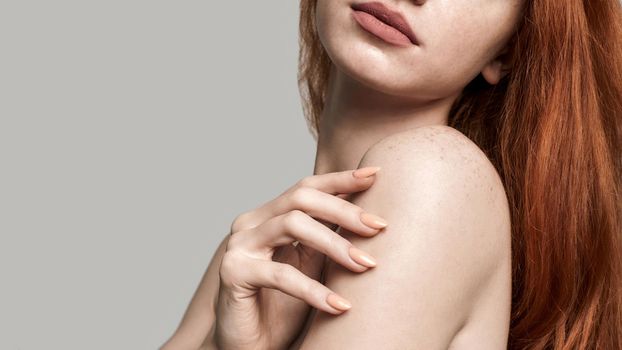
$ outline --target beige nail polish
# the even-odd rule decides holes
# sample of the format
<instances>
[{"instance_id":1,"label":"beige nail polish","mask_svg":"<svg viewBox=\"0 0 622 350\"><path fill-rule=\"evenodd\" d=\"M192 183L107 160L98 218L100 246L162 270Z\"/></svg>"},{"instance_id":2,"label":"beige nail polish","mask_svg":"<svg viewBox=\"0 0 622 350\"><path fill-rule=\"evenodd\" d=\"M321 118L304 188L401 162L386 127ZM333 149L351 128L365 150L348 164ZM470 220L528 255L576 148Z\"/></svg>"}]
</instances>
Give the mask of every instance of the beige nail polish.
<instances>
[{"instance_id":1,"label":"beige nail polish","mask_svg":"<svg viewBox=\"0 0 622 350\"><path fill-rule=\"evenodd\" d=\"M380 167L374 166L370 167L366 167L354 170L352 174L355 177L359 178L363 178L368 177L374 174L379 170L380 170Z\"/></svg>"},{"instance_id":2,"label":"beige nail polish","mask_svg":"<svg viewBox=\"0 0 622 350\"><path fill-rule=\"evenodd\" d=\"M329 305L339 310L345 311L346 310L350 309L352 305L351 304L350 302L334 293L330 293L327 297L326 300Z\"/></svg>"},{"instance_id":3,"label":"beige nail polish","mask_svg":"<svg viewBox=\"0 0 622 350\"><path fill-rule=\"evenodd\" d=\"M380 217L366 212L362 212L360 215L360 219L364 224L368 226L376 229L380 229L385 227L389 224L385 220Z\"/></svg>"},{"instance_id":4,"label":"beige nail polish","mask_svg":"<svg viewBox=\"0 0 622 350\"><path fill-rule=\"evenodd\" d=\"M349 253L351 258L356 262L361 265L367 267L373 267L377 265L376 261L372 256L365 252L353 246L352 245L349 249Z\"/></svg>"}]
</instances>

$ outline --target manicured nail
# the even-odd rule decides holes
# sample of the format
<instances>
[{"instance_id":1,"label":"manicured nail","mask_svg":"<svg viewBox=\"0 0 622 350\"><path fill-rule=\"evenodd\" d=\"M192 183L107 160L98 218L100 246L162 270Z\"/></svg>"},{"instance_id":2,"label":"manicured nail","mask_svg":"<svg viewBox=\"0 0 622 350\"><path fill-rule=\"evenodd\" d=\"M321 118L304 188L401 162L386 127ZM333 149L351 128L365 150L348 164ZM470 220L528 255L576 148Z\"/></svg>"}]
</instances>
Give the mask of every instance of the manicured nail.
<instances>
[{"instance_id":1,"label":"manicured nail","mask_svg":"<svg viewBox=\"0 0 622 350\"><path fill-rule=\"evenodd\" d=\"M353 246L352 245L349 249L349 253L353 260L355 261L359 264L366 267L373 267L377 265L376 261L372 256L365 252Z\"/></svg>"},{"instance_id":2,"label":"manicured nail","mask_svg":"<svg viewBox=\"0 0 622 350\"><path fill-rule=\"evenodd\" d=\"M385 220L380 217L366 212L362 212L360 215L360 220L366 225L372 228L376 229L380 229L385 227L389 224Z\"/></svg>"},{"instance_id":3,"label":"manicured nail","mask_svg":"<svg viewBox=\"0 0 622 350\"><path fill-rule=\"evenodd\" d=\"M372 166L370 167L365 167L354 170L352 174L354 177L361 178L365 178L370 176L374 174L379 170L382 168L376 166Z\"/></svg>"},{"instance_id":4,"label":"manicured nail","mask_svg":"<svg viewBox=\"0 0 622 350\"><path fill-rule=\"evenodd\" d=\"M331 306L339 310L343 311L347 310L351 308L351 303L345 299L334 293L330 293L326 299L327 303Z\"/></svg>"}]
</instances>

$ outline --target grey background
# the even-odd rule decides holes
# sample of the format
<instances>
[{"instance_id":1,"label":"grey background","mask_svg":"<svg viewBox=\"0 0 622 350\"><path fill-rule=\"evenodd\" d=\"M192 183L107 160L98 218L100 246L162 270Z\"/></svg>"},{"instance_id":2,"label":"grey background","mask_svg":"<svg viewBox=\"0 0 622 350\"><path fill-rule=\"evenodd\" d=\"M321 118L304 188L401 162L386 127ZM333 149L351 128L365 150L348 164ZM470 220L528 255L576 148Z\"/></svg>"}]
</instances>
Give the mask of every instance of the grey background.
<instances>
[{"instance_id":1,"label":"grey background","mask_svg":"<svg viewBox=\"0 0 622 350\"><path fill-rule=\"evenodd\" d=\"M158 0L66 1L2 1L0 11L0 349L156 349L173 333L214 252L236 215L271 199L303 176L312 174L315 144L302 115L296 80L298 1L162 1Z\"/></svg>"}]
</instances>

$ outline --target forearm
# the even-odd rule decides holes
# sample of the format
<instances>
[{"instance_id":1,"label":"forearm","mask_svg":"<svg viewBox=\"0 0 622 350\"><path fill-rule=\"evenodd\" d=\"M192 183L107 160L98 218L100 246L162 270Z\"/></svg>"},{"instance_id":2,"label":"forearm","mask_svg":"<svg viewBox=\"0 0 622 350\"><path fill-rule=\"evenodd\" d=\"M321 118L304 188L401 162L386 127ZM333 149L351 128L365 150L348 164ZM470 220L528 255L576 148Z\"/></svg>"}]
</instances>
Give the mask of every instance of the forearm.
<instances>
[{"instance_id":1,"label":"forearm","mask_svg":"<svg viewBox=\"0 0 622 350\"><path fill-rule=\"evenodd\" d=\"M171 350L186 349L190 350L205 349L211 349L203 346L212 333L215 320L215 305L220 286L219 269L229 236L228 234L222 241L214 254L202 279L189 304L177 329L171 337L159 350Z\"/></svg>"},{"instance_id":2,"label":"forearm","mask_svg":"<svg viewBox=\"0 0 622 350\"><path fill-rule=\"evenodd\" d=\"M204 341L199 350L218 350L218 348L215 341L214 334L214 330L215 324L213 324L208 335L204 340Z\"/></svg>"}]
</instances>

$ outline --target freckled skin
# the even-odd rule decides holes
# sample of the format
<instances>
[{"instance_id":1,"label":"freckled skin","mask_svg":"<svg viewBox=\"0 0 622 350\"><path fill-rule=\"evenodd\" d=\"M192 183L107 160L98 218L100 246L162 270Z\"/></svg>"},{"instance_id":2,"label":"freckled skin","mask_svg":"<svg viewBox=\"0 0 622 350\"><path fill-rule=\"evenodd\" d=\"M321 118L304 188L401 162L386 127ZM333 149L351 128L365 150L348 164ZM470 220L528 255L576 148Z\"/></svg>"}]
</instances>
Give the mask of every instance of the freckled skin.
<instances>
[{"instance_id":1,"label":"freckled skin","mask_svg":"<svg viewBox=\"0 0 622 350\"><path fill-rule=\"evenodd\" d=\"M367 336L384 340L380 347L370 339L367 348L476 349L503 349L508 336L510 304L510 236L509 211L502 183L494 168L482 151L457 130L446 126L450 107L464 87L480 74L489 84L496 84L509 71L502 55L520 17L521 0L475 0L381 1L403 14L419 39L420 45L407 48L396 48L372 37L351 20L350 0L318 0L315 20L320 41L332 63L331 82L322 114L314 173L319 174L366 165L384 165L383 171L378 174L379 186L348 198L370 210L377 210L393 219L392 231L384 237L413 234L416 242L401 241L375 245L344 233L356 243L379 254L395 265L409 259L415 259L414 267L403 266L394 278L403 281L396 289L405 295L392 294L386 308L401 301L412 308L401 307L401 316L374 307L376 301L357 289L372 290L393 281L338 274L342 269L328 261L326 270L328 283L356 299L349 318L311 317L309 333L301 332L302 349L350 348L365 349L359 342ZM462 295L450 291L466 290L484 266L490 267L492 260L499 268L487 281L478 281L480 299L476 301L450 304ZM449 322L457 315L463 315L469 309L469 319L457 333L448 335ZM439 303L437 313L424 311L443 295L447 304ZM442 293L433 294L441 283L460 283ZM388 329L371 321L380 315L390 320ZM445 308L449 308L445 322L435 322ZM406 329L399 336L392 332L403 323ZM423 282L420 277L429 271L435 271ZM421 283L429 283L428 289L415 289ZM426 166L432 167L433 174L419 168ZM384 271L381 260L375 272ZM466 254L463 247L471 248Z\"/></svg>"},{"instance_id":2,"label":"freckled skin","mask_svg":"<svg viewBox=\"0 0 622 350\"><path fill-rule=\"evenodd\" d=\"M310 337L300 334L303 349L374 348L412 348L415 343L422 349L501 349L507 330L509 311L509 254L501 258L484 255L492 251L509 252L509 223L505 211L505 195L498 177L482 152L456 130L446 127L450 106L464 87L479 74L490 84L496 84L508 71L501 54L519 19L521 0L475 0L381 1L402 13L420 40L420 46L399 49L378 40L361 30L352 19L350 6L355 0L318 0L315 19L320 42L332 63L332 84L326 89L327 99L321 117L314 175L356 168L373 161L384 164L384 176L391 176L391 181L347 199L353 202L361 201L369 210L377 209L392 218L392 228L386 238L409 237L403 232L416 232L418 241L390 241L388 245L373 245L373 241L351 240L397 264L414 258L414 264L401 266L394 276L401 283L387 293L401 292L381 306L393 305L402 298L400 313L391 314L382 308L339 318L329 325L310 322ZM230 236L223 234L224 238L213 257L178 329L164 350L185 348L179 344L199 344L209 338L219 287L219 267ZM481 298L456 304L450 302L463 297L460 293L451 296L451 290L466 290L470 282L479 281L478 272L492 261L498 264L503 273L497 271L473 293ZM365 299L353 286L368 290L392 280L367 280L372 273L349 281L332 280L354 298ZM346 323L374 318L381 313L391 322L376 324L365 332L360 328L370 323ZM349 315L375 305L373 298L354 305ZM417 166L434 166L438 176L417 172ZM471 321L449 325L456 315L466 315L467 310ZM365 336L372 337L368 343L357 346L351 344ZM404 195L413 207L404 207L404 198L389 198L396 193ZM431 304L447 313L425 311ZM393 266L380 260L377 271ZM433 336L437 337L437 347L426 346ZM329 262L326 271L329 276L335 270ZM433 271L423 283L421 277L427 271ZM387 335L404 325L403 332ZM321 332L320 327L332 333L332 338ZM439 286L445 284L445 293L438 293ZM346 329L354 330L350 336L343 336ZM456 334L448 333L448 328L459 330ZM437 218L432 222L425 222L426 217ZM428 288L416 289L420 284L427 284ZM421 193L420 201L411 193ZM381 345L371 343L375 340L383 340ZM422 182L413 184L412 177ZM464 234L451 236L454 231Z\"/></svg>"},{"instance_id":3,"label":"freckled skin","mask_svg":"<svg viewBox=\"0 0 622 350\"><path fill-rule=\"evenodd\" d=\"M388 328L398 328L389 331L372 321L353 321L371 314L380 319L395 319L391 311L374 308L375 299L356 292L360 287L376 290L378 285L392 282L380 278L357 276L328 260L325 270L325 284L339 292L353 297L358 308L349 310L351 317L337 318L321 313L312 313L303 336L310 337L311 341L302 343L301 349L320 349L336 344L340 336L348 335L362 339L384 335L383 347L399 349L417 344L426 349L502 349L507 337L507 327L509 320L510 270L510 237L509 210L502 182L494 167L478 147L457 130L444 126L427 126L392 135L375 144L363 157L362 164L382 164L385 173L378 173L377 188L353 195L350 200L366 209L381 213L394 225L385 235L370 240L362 239L347 230L338 229L342 235L375 256L384 257L385 265L379 265L372 274L394 274L390 267L405 259L412 258L423 271L415 273L420 277L434 268L429 266L429 259L438 259L439 265L456 259L455 264L467 266L487 260L486 266L495 266L496 271L484 284L488 287L482 291L469 318L471 322L465 323L459 332L453 335L449 346L431 335L444 332L443 327L451 319L446 316L438 324L429 318L427 328L418 323L411 324L408 316L402 320L412 339L398 337L389 332L399 332L401 323L392 323ZM453 251L443 258L423 252L446 248L436 247L435 235L442 235L452 241L452 230L434 235L426 230L430 210L448 214L442 216L444 224L459 230L471 226L474 240L455 241L457 245L465 248L463 257L459 251ZM407 267L400 267L395 278L400 279L405 295L397 293L390 298L404 298L414 305L402 308L403 313L411 307L419 312L410 317L423 317L425 308L418 307L413 293L428 293L430 287L416 291L406 288L407 282L422 283L417 277L409 276ZM451 197L441 197L422 207L423 212L413 211L406 215L395 209L400 201L420 201L422 197L428 199L446 191ZM427 184L452 177L452 182L441 181L448 187L440 192ZM402 240L403 234L418 236L416 246L421 248L422 252ZM433 166L432 177L421 177L417 166ZM468 206L475 215L467 217L455 210ZM445 310L457 317L465 311L455 307ZM439 299L448 289L440 288L432 291ZM454 280L449 270L444 270L443 281ZM385 250L402 249L396 259ZM462 288L460 294L469 295L468 288ZM412 228L404 232L394 226ZM359 344L358 340L342 344ZM357 331L361 327L370 333ZM443 312L441 306L434 314ZM460 274L461 278L468 276L465 272Z\"/></svg>"}]
</instances>

